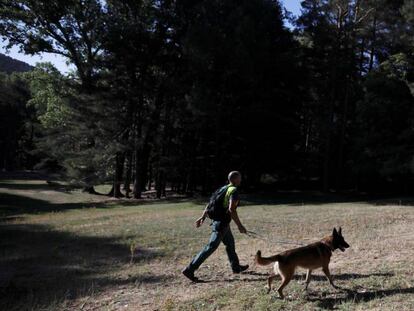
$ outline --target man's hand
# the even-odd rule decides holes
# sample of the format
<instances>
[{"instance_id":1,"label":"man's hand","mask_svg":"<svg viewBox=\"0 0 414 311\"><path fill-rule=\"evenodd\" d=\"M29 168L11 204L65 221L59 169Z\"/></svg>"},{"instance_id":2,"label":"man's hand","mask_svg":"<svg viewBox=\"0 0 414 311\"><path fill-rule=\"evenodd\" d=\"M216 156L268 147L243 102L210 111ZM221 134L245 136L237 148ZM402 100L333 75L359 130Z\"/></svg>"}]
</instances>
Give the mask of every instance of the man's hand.
<instances>
[{"instance_id":1,"label":"man's hand","mask_svg":"<svg viewBox=\"0 0 414 311\"><path fill-rule=\"evenodd\" d=\"M196 220L195 224L196 228L198 228L204 223L205 217L204 216L200 217L200 218Z\"/></svg>"},{"instance_id":2,"label":"man's hand","mask_svg":"<svg viewBox=\"0 0 414 311\"><path fill-rule=\"evenodd\" d=\"M242 225L241 224L238 228L240 232L240 233L244 234L248 233L247 232L246 228Z\"/></svg>"}]
</instances>

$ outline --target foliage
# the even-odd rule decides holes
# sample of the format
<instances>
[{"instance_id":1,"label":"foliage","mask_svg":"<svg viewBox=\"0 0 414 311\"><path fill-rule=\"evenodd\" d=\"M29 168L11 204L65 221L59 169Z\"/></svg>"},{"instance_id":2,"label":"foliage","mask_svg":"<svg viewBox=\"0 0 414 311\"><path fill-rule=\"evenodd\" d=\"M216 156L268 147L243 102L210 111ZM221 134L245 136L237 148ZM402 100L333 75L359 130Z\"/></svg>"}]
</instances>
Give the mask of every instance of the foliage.
<instances>
[{"instance_id":1,"label":"foliage","mask_svg":"<svg viewBox=\"0 0 414 311\"><path fill-rule=\"evenodd\" d=\"M155 185L157 197L165 196L167 185L179 192L208 191L224 182L226 172L235 168L244 172L246 188L261 187L265 178L280 187L334 190L370 188L375 175L378 183L412 184L412 149L410 145L412 125L408 118L412 115L413 67L413 1L302 0L302 14L295 20L284 11L279 1L262 0L190 1L31 1L3 0L0 9L0 35L7 40L9 47L18 46L28 54L47 52L62 55L76 68L72 75L64 76L51 66L44 64L24 76L22 98L9 97L18 108L19 120L13 121L20 130L32 124L31 144L18 144L29 132L14 130L12 146L2 142L10 155L36 154L37 160L16 163L15 167L41 167L48 163L62 169L74 181L89 188L103 181L112 181L111 196L122 197L121 184L138 199L148 187ZM295 25L292 30L285 26L286 19Z\"/></svg>"},{"instance_id":2,"label":"foliage","mask_svg":"<svg viewBox=\"0 0 414 311\"><path fill-rule=\"evenodd\" d=\"M35 109L38 119L45 129L51 128L66 127L66 119L70 118L70 114L68 104L65 100L65 93L67 90L67 85L64 78L57 69L50 64L40 64L31 72L27 76L29 83L29 87L32 94L31 98L28 102L28 105L32 105Z\"/></svg>"},{"instance_id":3,"label":"foliage","mask_svg":"<svg viewBox=\"0 0 414 311\"><path fill-rule=\"evenodd\" d=\"M406 83L392 76L387 76L385 72L376 72L369 75L365 83L365 97L357 104L357 130L359 134L356 140L357 151L353 168L360 174L362 178L375 184L375 180L383 178L388 181L401 182L404 188L413 171L411 167L413 158L413 149L410 143L414 137L412 120L414 113L414 100Z\"/></svg>"},{"instance_id":4,"label":"foliage","mask_svg":"<svg viewBox=\"0 0 414 311\"><path fill-rule=\"evenodd\" d=\"M26 104L30 97L30 95L27 84L22 74L16 73L9 75L0 73L0 105L0 161L2 169L12 170L28 164L29 165L34 163L36 159L32 157L30 153L33 148L33 133L34 131L32 121L35 113L33 109L26 107Z\"/></svg>"}]
</instances>

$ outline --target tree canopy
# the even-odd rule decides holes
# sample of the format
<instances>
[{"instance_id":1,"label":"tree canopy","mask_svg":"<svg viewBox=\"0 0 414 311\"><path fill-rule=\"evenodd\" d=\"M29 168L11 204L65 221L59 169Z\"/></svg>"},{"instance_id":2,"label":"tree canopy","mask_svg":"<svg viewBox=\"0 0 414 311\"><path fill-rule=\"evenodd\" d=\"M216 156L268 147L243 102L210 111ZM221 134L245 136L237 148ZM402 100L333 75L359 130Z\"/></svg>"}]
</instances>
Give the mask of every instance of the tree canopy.
<instances>
[{"instance_id":1,"label":"tree canopy","mask_svg":"<svg viewBox=\"0 0 414 311\"><path fill-rule=\"evenodd\" d=\"M0 87L7 96L0 100L2 118L1 165L3 169L38 168L60 171L73 181L92 191L95 184L110 181L113 185L110 195L140 198L143 191L155 187L158 198L165 195L167 189L185 193L209 191L223 182L227 171L238 169L245 174L246 188L272 186L276 188L338 190L410 189L413 183L413 149L411 144L413 129L414 1L303 0L301 15L294 18L284 10L280 2L271 0L123 1L31 1L2 0L0 7L0 35L10 47L17 46L26 54L53 53L64 56L75 69L70 75L63 75L49 64L39 64L32 72L0 75Z\"/></svg>"}]
</instances>

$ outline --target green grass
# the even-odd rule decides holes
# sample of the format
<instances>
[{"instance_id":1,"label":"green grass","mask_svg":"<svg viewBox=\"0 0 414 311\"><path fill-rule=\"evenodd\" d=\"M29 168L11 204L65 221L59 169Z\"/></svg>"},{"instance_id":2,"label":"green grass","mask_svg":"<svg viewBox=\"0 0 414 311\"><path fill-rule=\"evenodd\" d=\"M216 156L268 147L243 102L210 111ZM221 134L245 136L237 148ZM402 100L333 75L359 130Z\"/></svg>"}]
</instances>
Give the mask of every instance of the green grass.
<instances>
[{"instance_id":1,"label":"green grass","mask_svg":"<svg viewBox=\"0 0 414 311\"><path fill-rule=\"evenodd\" d=\"M309 242L317 240L331 232L333 226L342 225L345 237L352 247L344 253L335 252L331 262L331 271L342 290L334 291L321 273L315 273L307 293L303 291L304 270L298 270L296 278L285 288L286 300L280 300L275 292L267 295L264 288L269 267L253 267L249 274L231 275L223 247L219 248L198 271L198 275L208 282L200 284L191 284L181 277L180 271L209 238L209 224L197 230L192 225L202 208L200 203L182 200L153 202L119 201L83 193L60 184L50 184L36 180L2 180L0 187L0 309L9 310L147 310L414 310L414 278L412 269L414 262L414 210L413 206L379 205L363 202L343 203L281 204L273 200L260 204L260 199L239 208L240 217L248 229L256 231L267 238ZM254 254L259 248L266 256L292 247L250 238L240 234L233 229L236 239L236 247L242 262L252 264Z\"/></svg>"}]
</instances>

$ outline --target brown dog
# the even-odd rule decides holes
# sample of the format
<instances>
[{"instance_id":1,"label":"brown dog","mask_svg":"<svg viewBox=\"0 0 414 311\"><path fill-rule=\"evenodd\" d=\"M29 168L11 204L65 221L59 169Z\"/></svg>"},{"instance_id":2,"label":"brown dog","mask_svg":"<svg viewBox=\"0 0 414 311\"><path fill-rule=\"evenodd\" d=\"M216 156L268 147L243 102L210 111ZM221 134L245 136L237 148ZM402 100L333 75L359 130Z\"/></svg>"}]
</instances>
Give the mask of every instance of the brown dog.
<instances>
[{"instance_id":1,"label":"brown dog","mask_svg":"<svg viewBox=\"0 0 414 311\"><path fill-rule=\"evenodd\" d=\"M334 227L332 235L324 238L320 241L306 246L286 251L270 257L262 257L260 249L257 253L255 259L256 263L260 265L268 265L275 262L274 271L268 278L268 292L270 292L272 287L272 282L275 277L277 272L281 275L282 282L278 289L278 293L282 299L284 298L283 289L288 285L294 274L296 267L301 267L307 269L305 291L308 287L312 271L321 267L333 288L337 288L333 283L329 268L330 259L333 251L339 248L342 252L350 246L344 239L342 235L342 230L340 226L338 231Z\"/></svg>"}]
</instances>

